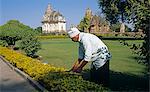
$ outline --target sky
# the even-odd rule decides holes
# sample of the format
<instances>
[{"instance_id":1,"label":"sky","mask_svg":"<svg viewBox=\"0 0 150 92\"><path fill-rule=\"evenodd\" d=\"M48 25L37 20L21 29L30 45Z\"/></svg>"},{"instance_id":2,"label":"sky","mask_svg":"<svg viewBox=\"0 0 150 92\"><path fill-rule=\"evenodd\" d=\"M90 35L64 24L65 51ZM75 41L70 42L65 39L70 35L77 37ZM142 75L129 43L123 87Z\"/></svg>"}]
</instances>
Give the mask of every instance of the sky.
<instances>
[{"instance_id":1,"label":"sky","mask_svg":"<svg viewBox=\"0 0 150 92\"><path fill-rule=\"evenodd\" d=\"M18 20L22 23L31 27L34 28L38 27L42 25L41 22L43 16L48 5L49 3L53 9L53 10L58 11L65 17L67 25L67 28L69 28L71 24L75 25L79 24L79 23L84 16L85 15L85 11L88 7L89 8L92 10L93 14L95 14L99 11L100 11L97 1L98 0L0 0L0 25L2 25L6 23L7 21L12 20Z\"/></svg>"}]
</instances>

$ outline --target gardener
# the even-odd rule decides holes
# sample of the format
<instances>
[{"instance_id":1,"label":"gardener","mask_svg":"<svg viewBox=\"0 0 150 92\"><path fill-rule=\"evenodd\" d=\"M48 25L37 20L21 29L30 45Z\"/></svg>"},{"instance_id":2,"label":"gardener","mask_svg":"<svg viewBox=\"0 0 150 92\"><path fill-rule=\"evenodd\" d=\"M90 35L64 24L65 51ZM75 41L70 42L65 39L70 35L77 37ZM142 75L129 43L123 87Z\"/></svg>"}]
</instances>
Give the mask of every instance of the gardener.
<instances>
[{"instance_id":1,"label":"gardener","mask_svg":"<svg viewBox=\"0 0 150 92\"><path fill-rule=\"evenodd\" d=\"M107 86L108 86L109 78L109 61L111 56L106 45L96 36L92 34L88 33L84 33L79 31L76 27L72 27L74 28L71 28L68 32L69 37L75 42L79 42L79 54L78 59L73 66L71 70L74 72L80 73L85 65L89 62L92 61L91 68L91 81L93 81L99 84L103 84Z\"/></svg>"}]
</instances>

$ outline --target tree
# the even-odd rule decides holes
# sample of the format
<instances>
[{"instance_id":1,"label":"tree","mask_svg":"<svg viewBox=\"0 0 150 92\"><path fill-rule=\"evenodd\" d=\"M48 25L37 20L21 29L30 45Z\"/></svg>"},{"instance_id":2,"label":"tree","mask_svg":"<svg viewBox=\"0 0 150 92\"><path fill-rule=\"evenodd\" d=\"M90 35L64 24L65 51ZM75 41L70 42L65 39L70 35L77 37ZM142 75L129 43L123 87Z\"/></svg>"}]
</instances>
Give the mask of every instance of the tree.
<instances>
[{"instance_id":1,"label":"tree","mask_svg":"<svg viewBox=\"0 0 150 92\"><path fill-rule=\"evenodd\" d=\"M143 44L140 51L140 55L144 57L144 62L147 63L150 61L150 43L149 45L150 41L150 24L149 26L150 22L150 0L136 0L138 1L134 0L130 0L130 5L132 5L131 10L130 8L128 12L130 16L129 19L130 21L134 21L132 22L134 23L136 28L134 29L142 29L145 35Z\"/></svg>"},{"instance_id":2,"label":"tree","mask_svg":"<svg viewBox=\"0 0 150 92\"><path fill-rule=\"evenodd\" d=\"M125 24L127 17L128 16L126 12L126 7L127 9L128 4L127 0L98 0L99 5L102 10L102 12L106 14L106 19L110 21L111 25L114 24L118 23L116 22L121 22L123 26L124 25L126 28ZM124 32L125 30L126 29L121 30Z\"/></svg>"},{"instance_id":3,"label":"tree","mask_svg":"<svg viewBox=\"0 0 150 92\"><path fill-rule=\"evenodd\" d=\"M142 29L145 35L143 44L141 48L140 55L144 57L144 63L148 63L150 59L150 44L149 46L150 38L150 30L149 32L150 28L149 26L150 20L150 8L149 10L150 4L150 0L98 0L99 5L103 12L104 13L106 14L106 17L112 24L117 22L121 18L120 15L121 14L127 17L124 18L126 19L122 19L134 24L135 25L135 29L140 29L138 28ZM121 6L120 7L121 3L126 5Z\"/></svg>"},{"instance_id":4,"label":"tree","mask_svg":"<svg viewBox=\"0 0 150 92\"><path fill-rule=\"evenodd\" d=\"M1 26L0 27L0 39L6 42L8 46L14 46L16 42L17 41L22 39L22 37L23 33L27 30L28 30L32 29L30 27L23 24L16 20L11 20L9 21L5 24Z\"/></svg>"},{"instance_id":5,"label":"tree","mask_svg":"<svg viewBox=\"0 0 150 92\"><path fill-rule=\"evenodd\" d=\"M120 23L118 21L116 24L112 24L111 26L111 30L117 32L121 31L120 30Z\"/></svg>"},{"instance_id":6,"label":"tree","mask_svg":"<svg viewBox=\"0 0 150 92\"><path fill-rule=\"evenodd\" d=\"M79 25L78 26L79 30L83 31L87 31L90 25L90 18L89 18L85 16L81 21Z\"/></svg>"},{"instance_id":7,"label":"tree","mask_svg":"<svg viewBox=\"0 0 150 92\"><path fill-rule=\"evenodd\" d=\"M81 30L83 32L85 28L85 24L84 19L82 19L79 24L78 26L79 30Z\"/></svg>"},{"instance_id":8,"label":"tree","mask_svg":"<svg viewBox=\"0 0 150 92\"><path fill-rule=\"evenodd\" d=\"M98 15L95 15L99 17L99 21L100 25L99 23L100 26L106 25L110 25L109 21L106 20L106 18L101 16L102 15L96 14Z\"/></svg>"},{"instance_id":9,"label":"tree","mask_svg":"<svg viewBox=\"0 0 150 92\"><path fill-rule=\"evenodd\" d=\"M112 24L111 26L111 30L116 32L120 32L120 29L121 23L117 22L116 24ZM131 32L131 28L129 28L126 24L125 27L125 31L127 32Z\"/></svg>"},{"instance_id":10,"label":"tree","mask_svg":"<svg viewBox=\"0 0 150 92\"><path fill-rule=\"evenodd\" d=\"M98 0L99 5L102 10L102 12L106 14L106 19L110 21L111 24L114 24L120 21L122 21L122 23L124 23L128 15L127 16L126 10L128 3L127 4L126 0Z\"/></svg>"},{"instance_id":11,"label":"tree","mask_svg":"<svg viewBox=\"0 0 150 92\"><path fill-rule=\"evenodd\" d=\"M21 23L17 20L11 20L9 21L5 24L1 26L0 27L0 40L3 40L0 42L3 46L3 42L4 44L5 42L9 45L7 46L11 46L13 47L15 45L16 41L20 40L20 44L19 46L28 56L33 57L40 48L40 44L36 36L39 34L36 30L34 30L28 26L25 25Z\"/></svg>"},{"instance_id":12,"label":"tree","mask_svg":"<svg viewBox=\"0 0 150 92\"><path fill-rule=\"evenodd\" d=\"M40 33L42 33L42 27L38 27L35 29L34 30Z\"/></svg>"}]
</instances>

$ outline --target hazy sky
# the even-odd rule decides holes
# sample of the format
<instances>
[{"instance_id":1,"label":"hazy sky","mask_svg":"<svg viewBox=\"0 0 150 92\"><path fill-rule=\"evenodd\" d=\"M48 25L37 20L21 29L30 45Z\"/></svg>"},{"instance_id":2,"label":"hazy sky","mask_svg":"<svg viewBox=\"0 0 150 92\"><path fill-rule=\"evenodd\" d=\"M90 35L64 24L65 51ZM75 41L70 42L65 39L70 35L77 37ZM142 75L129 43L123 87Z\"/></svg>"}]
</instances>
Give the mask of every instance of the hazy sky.
<instances>
[{"instance_id":1,"label":"hazy sky","mask_svg":"<svg viewBox=\"0 0 150 92\"><path fill-rule=\"evenodd\" d=\"M0 25L2 25L8 21L9 20L15 19L18 20L26 25L30 26L31 27L35 28L39 26L41 26L41 21L44 13L46 9L48 4L51 4L52 7L55 11L59 11L66 19L67 23L67 28L72 24L77 25L83 17L87 8L90 8L94 14L100 10L98 6L97 0L0 0Z\"/></svg>"}]
</instances>

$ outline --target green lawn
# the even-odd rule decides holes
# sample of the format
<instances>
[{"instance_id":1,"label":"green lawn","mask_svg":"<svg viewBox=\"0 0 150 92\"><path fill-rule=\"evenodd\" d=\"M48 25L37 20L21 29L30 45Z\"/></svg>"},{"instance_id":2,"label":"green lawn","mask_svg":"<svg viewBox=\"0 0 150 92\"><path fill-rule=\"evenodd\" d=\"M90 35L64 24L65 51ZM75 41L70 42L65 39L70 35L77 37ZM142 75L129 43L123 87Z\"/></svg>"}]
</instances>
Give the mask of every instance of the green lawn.
<instances>
[{"instance_id":1,"label":"green lawn","mask_svg":"<svg viewBox=\"0 0 150 92\"><path fill-rule=\"evenodd\" d=\"M58 67L63 67L68 69L71 68L73 61L76 60L78 52L77 51L77 47L78 49L77 43L70 42L72 41L68 39L50 39L48 40L41 40L42 45L42 49L38 52L40 56L44 57L43 58L43 62L46 62Z\"/></svg>"},{"instance_id":2,"label":"green lawn","mask_svg":"<svg viewBox=\"0 0 150 92\"><path fill-rule=\"evenodd\" d=\"M104 42L108 47L112 55L112 58L110 62L110 85L111 85L110 89L115 90L136 90L136 89L140 90L147 89L147 84L145 77L143 77L144 75L145 70L145 66L137 63L136 59L133 58L137 56L131 53L133 52L129 49L129 47L121 45L118 40L112 41L114 40L104 40ZM41 61L46 62L52 64L55 66L59 67L63 67L69 69L70 69L73 63L77 58L78 54L78 43L73 42L69 39L49 39L45 40L41 40L42 45L42 49L38 52L38 55L42 56L43 60ZM136 41L128 41L128 43L139 43L143 42L138 40ZM89 69L90 65L90 63L87 65L86 65L85 69Z\"/></svg>"},{"instance_id":3,"label":"green lawn","mask_svg":"<svg viewBox=\"0 0 150 92\"><path fill-rule=\"evenodd\" d=\"M41 40L42 45L42 49L38 52L39 55L43 57L43 62L46 62L54 65L58 67L64 67L68 69L72 67L73 61L75 61L77 59L78 55L78 43L73 42L69 39L49 39L47 40ZM112 58L110 62L110 69L114 71L120 72L131 73L139 75L144 70L145 66L138 64L134 58L137 55L132 54L132 52L129 48L129 47L121 45L119 42L120 41L105 40L104 42L108 47L112 55ZM89 65L91 64L89 64L85 67L87 68L91 67ZM140 43L142 41L136 41L136 43ZM131 43L134 41L129 41L127 42Z\"/></svg>"}]
</instances>

